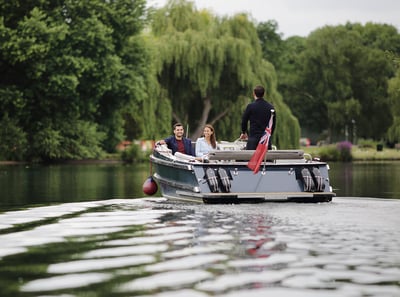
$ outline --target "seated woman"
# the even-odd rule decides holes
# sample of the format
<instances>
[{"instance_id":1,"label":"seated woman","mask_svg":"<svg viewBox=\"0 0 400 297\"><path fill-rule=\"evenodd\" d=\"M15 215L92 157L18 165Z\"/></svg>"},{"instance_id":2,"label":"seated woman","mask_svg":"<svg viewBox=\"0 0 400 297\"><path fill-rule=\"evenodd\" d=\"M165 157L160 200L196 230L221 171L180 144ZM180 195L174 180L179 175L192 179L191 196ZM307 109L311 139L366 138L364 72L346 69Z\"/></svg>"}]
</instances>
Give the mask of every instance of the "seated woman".
<instances>
[{"instance_id":1,"label":"seated woman","mask_svg":"<svg viewBox=\"0 0 400 297\"><path fill-rule=\"evenodd\" d=\"M213 126L210 124L206 124L203 131L203 137L198 138L196 142L196 147L195 151L196 159L202 159L211 151L217 149L217 148L216 138Z\"/></svg>"}]
</instances>

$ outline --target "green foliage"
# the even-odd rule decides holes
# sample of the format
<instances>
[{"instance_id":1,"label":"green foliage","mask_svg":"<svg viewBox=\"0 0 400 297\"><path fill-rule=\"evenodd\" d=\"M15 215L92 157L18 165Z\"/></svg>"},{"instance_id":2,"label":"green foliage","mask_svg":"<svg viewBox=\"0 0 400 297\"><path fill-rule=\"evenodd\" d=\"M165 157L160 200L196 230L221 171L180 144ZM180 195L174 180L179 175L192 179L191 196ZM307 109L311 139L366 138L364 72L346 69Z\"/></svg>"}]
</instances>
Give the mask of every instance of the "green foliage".
<instances>
[{"instance_id":1,"label":"green foliage","mask_svg":"<svg viewBox=\"0 0 400 297\"><path fill-rule=\"evenodd\" d=\"M147 34L139 37L131 38L132 50L137 47L144 48L145 55L142 53L136 53L146 67L143 67L140 77L132 79L143 87L141 92L136 91L135 96L142 99L138 104L134 104L124 107L125 127L126 139L136 139L140 136L144 139L160 139L171 133L172 111L170 100L168 100L166 90L161 87L157 80L156 70L153 64L158 58L158 52L151 43Z\"/></svg>"},{"instance_id":2,"label":"green foliage","mask_svg":"<svg viewBox=\"0 0 400 297\"><path fill-rule=\"evenodd\" d=\"M113 151L117 143L125 138L124 123L126 118L142 116L139 111L131 113L132 106L143 106L149 85L150 69L148 44L143 42L140 35L146 23L145 0L134 1L128 0L106 1L102 0L84 1L23 1L11 0L0 4L0 70L2 74L0 81L0 110L11 115L22 131L27 134L27 148L30 158L47 160L91 158L100 155L103 150ZM136 138L147 133L146 124L142 123L133 133ZM146 109L146 115L151 114L154 110Z\"/></svg>"},{"instance_id":3,"label":"green foliage","mask_svg":"<svg viewBox=\"0 0 400 297\"><path fill-rule=\"evenodd\" d=\"M314 157L318 158L324 161L333 161L348 162L353 160L352 144L347 141L343 141L336 144L325 145L317 147L313 147L305 148L305 152L309 153Z\"/></svg>"},{"instance_id":4,"label":"green foliage","mask_svg":"<svg viewBox=\"0 0 400 297\"><path fill-rule=\"evenodd\" d=\"M395 116L393 122L392 126L388 129L387 136L388 141L394 143L400 143L400 116Z\"/></svg>"},{"instance_id":5,"label":"green foliage","mask_svg":"<svg viewBox=\"0 0 400 297\"><path fill-rule=\"evenodd\" d=\"M336 147L335 145L329 145L321 147L318 151L318 154L315 155L315 157L317 157L324 161L334 161L339 160L339 151Z\"/></svg>"},{"instance_id":6,"label":"green foliage","mask_svg":"<svg viewBox=\"0 0 400 297\"><path fill-rule=\"evenodd\" d=\"M352 160L352 144L348 141L343 141L338 143L337 143L336 147L339 152L339 157L338 161L341 161L348 162Z\"/></svg>"},{"instance_id":7,"label":"green foliage","mask_svg":"<svg viewBox=\"0 0 400 297\"><path fill-rule=\"evenodd\" d=\"M393 117L393 122L392 126L388 129L387 136L389 142L396 143L400 143L400 65L396 64L397 68L398 68L395 76L389 80L388 90L390 101L392 108ZM399 60L398 56L396 59Z\"/></svg>"},{"instance_id":8,"label":"green foliage","mask_svg":"<svg viewBox=\"0 0 400 297\"><path fill-rule=\"evenodd\" d=\"M134 144L128 147L128 148L121 152L121 159L126 163L135 163L143 161L147 161L147 153L143 153L141 148L140 145Z\"/></svg>"},{"instance_id":9,"label":"green foliage","mask_svg":"<svg viewBox=\"0 0 400 297\"><path fill-rule=\"evenodd\" d=\"M165 7L156 11L153 16L152 28L153 40L155 47L158 51L156 65L158 79L162 87L167 91L166 95L171 102L173 119L184 124L188 123L191 130L191 137L195 139L201 134L204 124L208 122L214 124L219 139L235 139L239 136L241 116L246 104L251 101L253 88L257 83L266 86L268 99L277 107L277 114L288 115L279 118L276 134L291 131L299 130L298 123L283 102L276 89L277 80L274 68L271 63L263 59L262 52L255 24L249 18L246 14L238 14L232 17L219 18L204 10L200 11L196 10L192 2L182 0L168 1ZM282 136L279 140L282 147L289 147L298 143L298 139L289 138L297 132L285 133L290 137Z\"/></svg>"},{"instance_id":10,"label":"green foliage","mask_svg":"<svg viewBox=\"0 0 400 297\"><path fill-rule=\"evenodd\" d=\"M172 122L179 121L189 126L189 136L193 138L199 136L205 123L214 123L218 139L234 140L239 136L241 115L245 107L252 99L252 90L255 84L265 85L267 90L266 99L273 103L277 111L278 126L272 141L280 148L297 148L301 130L341 140L351 125L359 138L379 140L384 139L393 143L400 141L400 94L399 72L400 36L396 28L390 25L368 23L364 25L348 23L340 26L328 26L315 30L308 38L294 37L282 41L276 21L255 24L249 15L242 13L229 17L217 17L207 10L197 10L192 2L184 0L170 0L164 8L152 11L150 29L147 21L146 0L38 1L24 1L10 0L0 2L0 119L0 155L7 159L51 160L93 158L101 156L103 151L113 152L117 143L124 139L158 139L170 134Z\"/></svg>"},{"instance_id":11,"label":"green foliage","mask_svg":"<svg viewBox=\"0 0 400 297\"><path fill-rule=\"evenodd\" d=\"M295 36L282 41L280 46L281 50L279 53L278 63L275 61L271 61L275 67L277 71L278 77L278 87L279 91L283 94L285 103L291 102L291 96L285 96L285 94L289 94L296 93L295 83L302 78L297 76L298 72L301 67L300 55L305 49L306 38Z\"/></svg>"},{"instance_id":12,"label":"green foliage","mask_svg":"<svg viewBox=\"0 0 400 297\"><path fill-rule=\"evenodd\" d=\"M274 132L273 143L280 149L293 149L298 148L301 134L300 127L298 120L291 112L287 105L282 102L278 102L280 103L275 105L280 112L277 116L279 121L277 125L276 132Z\"/></svg>"},{"instance_id":13,"label":"green foliage","mask_svg":"<svg viewBox=\"0 0 400 297\"><path fill-rule=\"evenodd\" d=\"M281 64L281 58L283 58L282 52L284 49L284 43L282 39L281 34L277 33L278 28L278 24L275 20L270 20L266 22L262 22L257 25L257 33L260 40L264 59L270 61L277 69Z\"/></svg>"},{"instance_id":14,"label":"green foliage","mask_svg":"<svg viewBox=\"0 0 400 297\"><path fill-rule=\"evenodd\" d=\"M91 159L102 158L103 152L100 146L101 141L105 138L105 134L98 131L97 125L92 123L80 121L74 121L69 123L64 123L59 127L53 127L50 125L39 125L40 129L35 134L30 153L32 159L38 156L41 160L48 161L74 159Z\"/></svg>"},{"instance_id":15,"label":"green foliage","mask_svg":"<svg viewBox=\"0 0 400 297\"><path fill-rule=\"evenodd\" d=\"M375 150L377 143L378 142L371 139L359 139L357 143L358 148L363 149L370 148L374 148Z\"/></svg>"},{"instance_id":16,"label":"green foliage","mask_svg":"<svg viewBox=\"0 0 400 297\"><path fill-rule=\"evenodd\" d=\"M12 160L19 161L24 159L26 154L27 146L27 139L26 134L18 125L17 121L9 117L7 113L0 119L0 160Z\"/></svg>"},{"instance_id":17,"label":"green foliage","mask_svg":"<svg viewBox=\"0 0 400 297\"><path fill-rule=\"evenodd\" d=\"M374 24L361 25L348 23L344 26L327 26L316 30L305 39L297 38L291 38L285 41L284 49L278 66L279 88L283 95L285 101L298 119L302 128L315 133L320 133L329 129L331 138L338 133L343 136L345 132L345 126L355 121L357 128L358 137L381 139L393 122L393 110L388 95L388 80L393 74L393 64L385 57L385 51L399 52L400 36L393 26Z\"/></svg>"},{"instance_id":18,"label":"green foliage","mask_svg":"<svg viewBox=\"0 0 400 297\"><path fill-rule=\"evenodd\" d=\"M330 122L330 126L333 128L343 127L345 125L350 123L352 119L358 119L360 115L361 109L361 105L358 100L352 98L342 102L338 101L332 102L327 103L328 111L328 118Z\"/></svg>"}]
</instances>

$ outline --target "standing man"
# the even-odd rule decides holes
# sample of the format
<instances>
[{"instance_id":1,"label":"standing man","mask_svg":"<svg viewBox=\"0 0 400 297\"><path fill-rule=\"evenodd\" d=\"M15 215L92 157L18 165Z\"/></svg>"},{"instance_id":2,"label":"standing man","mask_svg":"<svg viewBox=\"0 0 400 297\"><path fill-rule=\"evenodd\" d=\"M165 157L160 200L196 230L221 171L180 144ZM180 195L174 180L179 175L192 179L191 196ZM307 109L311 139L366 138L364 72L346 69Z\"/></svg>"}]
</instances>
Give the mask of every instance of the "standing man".
<instances>
[{"instance_id":1,"label":"standing man","mask_svg":"<svg viewBox=\"0 0 400 297\"><path fill-rule=\"evenodd\" d=\"M194 151L192 145L192 143L190 139L184 137L184 129L182 124L181 123L177 123L173 126L174 128L173 133L175 134L163 140L158 141L156 144L158 145L167 144L168 148L172 150L172 154L175 154L177 152L194 156Z\"/></svg>"},{"instance_id":2,"label":"standing man","mask_svg":"<svg viewBox=\"0 0 400 297\"><path fill-rule=\"evenodd\" d=\"M240 139L248 139L246 147L247 150L255 150L270 120L271 114L272 114L271 110L275 110L273 105L264 99L265 89L261 86L256 86L253 91L254 101L247 105L246 109L242 116L241 131ZM276 114L274 111L273 125L272 130L271 136L275 130L276 118ZM248 121L250 122L249 136L247 133L247 129ZM268 145L268 149L271 149L271 137Z\"/></svg>"}]
</instances>

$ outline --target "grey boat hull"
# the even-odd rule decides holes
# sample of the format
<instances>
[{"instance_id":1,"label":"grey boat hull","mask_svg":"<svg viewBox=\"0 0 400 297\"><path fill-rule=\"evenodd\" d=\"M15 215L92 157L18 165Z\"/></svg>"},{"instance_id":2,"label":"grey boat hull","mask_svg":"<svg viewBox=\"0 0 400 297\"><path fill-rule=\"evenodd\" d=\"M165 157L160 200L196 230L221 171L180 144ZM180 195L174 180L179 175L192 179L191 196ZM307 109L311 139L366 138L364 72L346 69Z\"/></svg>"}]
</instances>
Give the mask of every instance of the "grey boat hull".
<instances>
[{"instance_id":1,"label":"grey boat hull","mask_svg":"<svg viewBox=\"0 0 400 297\"><path fill-rule=\"evenodd\" d=\"M247 167L248 159L253 152L218 152L215 156L211 155L208 163L171 159L159 153L155 150L150 157L154 170L153 176L160 187L163 196L167 198L208 203L232 203L278 201L315 202L330 202L335 195L332 191L329 179L329 166L324 162L305 160L301 151L272 151L267 154L266 162L262 163L259 172L255 174ZM316 171L318 176L312 174ZM244 160L237 160L239 158Z\"/></svg>"}]
</instances>

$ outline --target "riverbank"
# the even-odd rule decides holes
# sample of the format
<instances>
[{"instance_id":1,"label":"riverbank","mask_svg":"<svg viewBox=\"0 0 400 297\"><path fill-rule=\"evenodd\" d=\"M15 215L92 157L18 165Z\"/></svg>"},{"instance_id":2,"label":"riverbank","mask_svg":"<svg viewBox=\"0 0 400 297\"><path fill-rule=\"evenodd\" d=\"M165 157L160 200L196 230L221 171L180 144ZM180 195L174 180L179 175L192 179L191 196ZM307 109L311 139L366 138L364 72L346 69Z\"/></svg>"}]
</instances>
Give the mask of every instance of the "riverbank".
<instances>
[{"instance_id":1,"label":"riverbank","mask_svg":"<svg viewBox=\"0 0 400 297\"><path fill-rule=\"evenodd\" d=\"M357 146L353 146L351 150L352 158L353 161L387 161L400 160L400 150L396 149L384 148L380 151L370 148L358 148ZM62 163L69 164L79 164L108 163L124 163L121 158L120 154L109 154L106 159L98 160L72 160L60 162L56 163L58 164ZM321 156L321 152L327 147L323 146L311 146L309 147L301 147L300 149L304 150L304 152L309 154L315 157ZM0 165L10 165L25 164L29 164L29 162L11 161L6 161L0 160ZM143 163L142 159L141 161L136 163Z\"/></svg>"},{"instance_id":2,"label":"riverbank","mask_svg":"<svg viewBox=\"0 0 400 297\"><path fill-rule=\"evenodd\" d=\"M382 148L381 152L372 148L360 148L354 145L351 150L352 158L353 161L385 161L400 160L400 150L398 149ZM321 155L321 151L325 148L322 146L312 146L308 147L302 147L305 153L310 153L313 157L317 157Z\"/></svg>"},{"instance_id":3,"label":"riverbank","mask_svg":"<svg viewBox=\"0 0 400 297\"><path fill-rule=\"evenodd\" d=\"M100 159L93 159L71 160L63 160L55 161L48 164L104 164L121 164L125 162L121 159L121 155L119 153L115 153L113 154L107 154L106 158ZM14 161L0 160L0 165L14 165L35 164L43 164L40 162L17 161Z\"/></svg>"}]
</instances>

